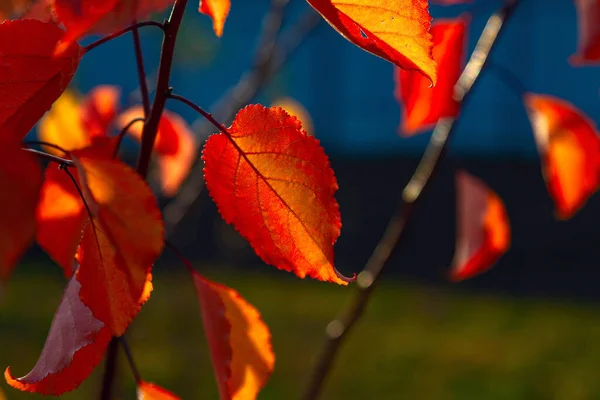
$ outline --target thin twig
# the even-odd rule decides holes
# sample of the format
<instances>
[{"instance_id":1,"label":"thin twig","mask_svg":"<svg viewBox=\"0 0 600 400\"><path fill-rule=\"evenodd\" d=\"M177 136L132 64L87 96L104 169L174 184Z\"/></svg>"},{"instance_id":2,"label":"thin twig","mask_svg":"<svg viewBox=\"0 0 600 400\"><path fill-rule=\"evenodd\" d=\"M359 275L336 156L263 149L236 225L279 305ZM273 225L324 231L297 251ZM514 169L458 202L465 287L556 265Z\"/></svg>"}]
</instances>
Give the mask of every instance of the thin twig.
<instances>
[{"instance_id":1,"label":"thin twig","mask_svg":"<svg viewBox=\"0 0 600 400\"><path fill-rule=\"evenodd\" d=\"M101 391L100 396L100 400L112 400L112 392L114 381L116 376L117 364L118 351L119 343L118 339L114 338L109 342L107 353Z\"/></svg>"},{"instance_id":2,"label":"thin twig","mask_svg":"<svg viewBox=\"0 0 600 400\"><path fill-rule=\"evenodd\" d=\"M33 154L34 155L39 158L45 159L52 162L58 163L59 165L72 166L74 165L73 161L71 160L56 156L52 154L48 153L36 149L26 148L21 149L23 150Z\"/></svg>"},{"instance_id":3,"label":"thin twig","mask_svg":"<svg viewBox=\"0 0 600 400\"><path fill-rule=\"evenodd\" d=\"M132 119L128 124L127 124L122 128L117 137L117 142L114 149L113 158L116 158L122 142L129 129L136 123L139 122L144 122L145 118L140 117Z\"/></svg>"},{"instance_id":4,"label":"thin twig","mask_svg":"<svg viewBox=\"0 0 600 400\"><path fill-rule=\"evenodd\" d=\"M62 152L66 155L70 154L69 153L69 152L60 146L56 144L44 141L34 140L27 140L22 143L28 146L31 145L39 145L53 148Z\"/></svg>"},{"instance_id":5,"label":"thin twig","mask_svg":"<svg viewBox=\"0 0 600 400\"><path fill-rule=\"evenodd\" d=\"M317 399L323 388L324 383L332 367L339 348L364 311L366 306L387 262L404 236L406 227L414 215L415 207L419 201L424 190L429 184L438 169L456 125L457 117L440 119L436 125L429 144L413 176L403 191L401 201L394 215L390 221L380 241L357 280L357 288L350 302L335 319L327 325L325 343L313 369L306 389L301 398L307 400ZM466 66L454 88L454 97L463 107L479 76L498 37L518 4L518 0L509 0L500 10L490 17Z\"/></svg>"},{"instance_id":6,"label":"thin twig","mask_svg":"<svg viewBox=\"0 0 600 400\"><path fill-rule=\"evenodd\" d=\"M141 376L138 369L134 359L129 345L124 335L119 338L123 348L128 362L133 375L136 382L138 384L142 382Z\"/></svg>"},{"instance_id":7,"label":"thin twig","mask_svg":"<svg viewBox=\"0 0 600 400\"><path fill-rule=\"evenodd\" d=\"M144 112L144 116L146 119L150 111L150 101L147 81L147 77L144 62L140 36L138 27L137 27L132 30L132 35L134 44L138 74L139 81L140 85L140 89L142 100Z\"/></svg>"},{"instance_id":8,"label":"thin twig","mask_svg":"<svg viewBox=\"0 0 600 400\"><path fill-rule=\"evenodd\" d=\"M143 21L129 26L121 30L100 39L84 47L84 51L87 52L101 45L125 34L138 28L149 26L154 26L159 28L164 31L165 29L164 24L160 22L154 21Z\"/></svg>"}]
</instances>

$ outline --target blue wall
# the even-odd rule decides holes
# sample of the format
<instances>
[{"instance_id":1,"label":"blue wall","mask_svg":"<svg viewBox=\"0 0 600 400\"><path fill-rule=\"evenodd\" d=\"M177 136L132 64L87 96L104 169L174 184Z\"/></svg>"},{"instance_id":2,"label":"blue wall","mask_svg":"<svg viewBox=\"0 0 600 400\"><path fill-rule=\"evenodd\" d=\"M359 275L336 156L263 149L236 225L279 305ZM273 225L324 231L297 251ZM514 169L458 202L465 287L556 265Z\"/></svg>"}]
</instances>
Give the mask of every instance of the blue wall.
<instances>
[{"instance_id":1,"label":"blue wall","mask_svg":"<svg viewBox=\"0 0 600 400\"><path fill-rule=\"evenodd\" d=\"M324 22L306 41L284 68L261 94L259 101L267 105L279 95L290 95L303 103L314 119L317 135L330 154L372 155L415 154L422 151L430 134L407 139L396 135L400 119L400 109L393 95L392 65L350 44ZM575 52L577 31L575 9L572 0L523 0L493 55L494 62L512 71L529 90L559 96L569 100L600 123L600 68L573 68L568 63L567 58ZM196 12L197 3L190 4L179 43L172 83L178 92L207 107L238 79L250 65L264 13L270 4L268 0L234 0L222 39L215 38L208 18ZM492 72L488 70L464 111L452 148L456 154L507 155L535 157L536 151L529 124L518 93ZM96 49L85 57L75 80L77 86L84 92L101 82L121 85L125 94L135 91L137 84L131 38L125 37ZM433 17L455 16L464 11L473 11L469 42L471 51L488 17L502 3L497 0L478 0L467 6L431 7ZM150 76L155 70L160 48L160 32L150 27L143 30L144 49ZM286 24L290 24L309 7L305 2L292 0ZM196 117L192 112L175 104L175 108L191 123ZM135 96L128 96L128 103L136 102Z\"/></svg>"}]
</instances>

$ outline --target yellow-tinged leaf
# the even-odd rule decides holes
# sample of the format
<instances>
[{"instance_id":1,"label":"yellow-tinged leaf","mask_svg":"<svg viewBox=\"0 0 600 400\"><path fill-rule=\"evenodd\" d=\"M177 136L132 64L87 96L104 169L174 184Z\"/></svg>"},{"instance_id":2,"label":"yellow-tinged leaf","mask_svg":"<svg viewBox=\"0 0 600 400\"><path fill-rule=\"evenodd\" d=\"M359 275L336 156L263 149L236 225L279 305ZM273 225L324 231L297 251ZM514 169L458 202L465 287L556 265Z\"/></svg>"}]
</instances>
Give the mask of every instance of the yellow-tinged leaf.
<instances>
[{"instance_id":1,"label":"yellow-tinged leaf","mask_svg":"<svg viewBox=\"0 0 600 400\"><path fill-rule=\"evenodd\" d=\"M224 25L230 9L230 0L200 0L199 12L210 16L213 21L213 28L217 36L222 37Z\"/></svg>"}]
</instances>

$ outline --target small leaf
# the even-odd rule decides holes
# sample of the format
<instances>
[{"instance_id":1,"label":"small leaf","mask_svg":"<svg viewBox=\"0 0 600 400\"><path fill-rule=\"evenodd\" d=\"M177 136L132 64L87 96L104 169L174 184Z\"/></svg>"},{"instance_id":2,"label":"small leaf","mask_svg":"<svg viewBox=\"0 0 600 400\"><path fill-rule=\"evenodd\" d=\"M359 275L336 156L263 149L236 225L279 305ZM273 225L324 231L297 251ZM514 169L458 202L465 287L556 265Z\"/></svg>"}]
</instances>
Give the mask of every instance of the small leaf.
<instances>
[{"instance_id":1,"label":"small leaf","mask_svg":"<svg viewBox=\"0 0 600 400\"><path fill-rule=\"evenodd\" d=\"M154 261L161 253L164 243L164 231L161 214L151 190L135 171L123 163L97 154L93 148L73 152L83 195L93 215L92 221L85 226L77 256L80 266L78 276L82 286L80 296L85 304L92 309L94 315L107 325L114 336L121 336L142 305L149 297L151 289L151 268Z\"/></svg>"},{"instance_id":2,"label":"small leaf","mask_svg":"<svg viewBox=\"0 0 600 400\"><path fill-rule=\"evenodd\" d=\"M108 133L110 125L113 123L119 107L120 91L117 86L109 85L99 85L90 91L83 100L80 107L81 121L85 129L91 137L106 136Z\"/></svg>"},{"instance_id":3,"label":"small leaf","mask_svg":"<svg viewBox=\"0 0 600 400\"><path fill-rule=\"evenodd\" d=\"M577 53L570 57L571 64L576 66L597 65L600 63L600 3L596 0L575 0L575 4L577 12L578 26L578 38Z\"/></svg>"},{"instance_id":4,"label":"small leaf","mask_svg":"<svg viewBox=\"0 0 600 400\"><path fill-rule=\"evenodd\" d=\"M0 283L5 282L19 259L32 242L35 236L35 222L34 215L41 184L41 171L37 162L31 155L20 149L19 141L14 140L0 141L0 184L3 193L0 197Z\"/></svg>"},{"instance_id":5,"label":"small leaf","mask_svg":"<svg viewBox=\"0 0 600 400\"><path fill-rule=\"evenodd\" d=\"M192 166L196 159L198 145L194 134L189 126L181 116L165 109L160 121L154 149L158 156L161 190L164 195L171 197L176 195L181 185L187 177ZM120 115L118 125L124 127L132 120L145 116L142 107L136 105ZM128 133L141 142L143 122L133 124Z\"/></svg>"},{"instance_id":6,"label":"small leaf","mask_svg":"<svg viewBox=\"0 0 600 400\"><path fill-rule=\"evenodd\" d=\"M428 0L398 0L394 1L384 0L307 0L323 17L334 28L346 39L365 50L377 56L381 57L406 70L416 70L426 76L434 86L437 80L435 62L432 56L432 38L429 32L431 19L428 9Z\"/></svg>"},{"instance_id":7,"label":"small leaf","mask_svg":"<svg viewBox=\"0 0 600 400\"><path fill-rule=\"evenodd\" d=\"M139 382L137 389L137 400L179 400L180 398L174 394L152 383L144 382Z\"/></svg>"},{"instance_id":8,"label":"small leaf","mask_svg":"<svg viewBox=\"0 0 600 400\"><path fill-rule=\"evenodd\" d=\"M46 23L35 20L16 20L0 23L0 130L3 136L8 135L22 139L50 107L66 88L73 76L83 52L78 45L67 46L61 56L57 58L52 56L55 45L64 37L64 32L53 23Z\"/></svg>"},{"instance_id":9,"label":"small leaf","mask_svg":"<svg viewBox=\"0 0 600 400\"><path fill-rule=\"evenodd\" d=\"M431 29L434 44L433 51L433 57L437 64L438 81L435 87L431 88L429 80L423 76L413 71L405 71L396 67L394 73L396 85L395 95L397 99L403 106L403 113L401 131L402 135L409 136L432 128L441 117L456 117L459 112L459 104L453 97L454 87L460 75L464 63L466 43L466 33L468 22L468 17L462 17L451 20L436 20Z\"/></svg>"},{"instance_id":10,"label":"small leaf","mask_svg":"<svg viewBox=\"0 0 600 400\"><path fill-rule=\"evenodd\" d=\"M353 280L343 276L334 268L333 245L339 236L341 225L338 203L333 195L339 187L326 155L316 139L305 134L299 121L280 108L268 108L258 105L250 105L239 111L227 135L221 133L210 136L206 143L203 154L205 179L209 191L225 221L231 224L246 238L263 261L280 269L292 272L302 278L307 275L316 279L346 285Z\"/></svg>"},{"instance_id":11,"label":"small leaf","mask_svg":"<svg viewBox=\"0 0 600 400\"><path fill-rule=\"evenodd\" d=\"M260 313L234 290L226 286L210 281L192 270L194 281L200 304L205 333L210 349L213 366L219 390L221 400L237 399L254 399L267 382L274 368L275 356L272 350L271 336L268 328L261 318Z\"/></svg>"},{"instance_id":12,"label":"small leaf","mask_svg":"<svg viewBox=\"0 0 600 400\"><path fill-rule=\"evenodd\" d=\"M456 247L450 279L457 281L467 279L487 271L508 249L510 245L510 227L505 208L500 198L481 181L464 171L459 171L456 176L457 204L457 232Z\"/></svg>"},{"instance_id":13,"label":"small leaf","mask_svg":"<svg viewBox=\"0 0 600 400\"><path fill-rule=\"evenodd\" d=\"M38 393L46 395L59 395L76 388L87 378L102 359L111 336L107 328L80 299L79 294L81 286L75 275L69 282L57 311L53 319L45 345L35 366L28 374L20 378L13 377L9 366L5 372L5 378L8 384L19 390Z\"/></svg>"},{"instance_id":14,"label":"small leaf","mask_svg":"<svg viewBox=\"0 0 600 400\"><path fill-rule=\"evenodd\" d=\"M550 96L529 93L525 95L524 100L527 107L542 165L542 169L548 190L556 206L557 217L561 219L569 219L586 203L590 196L598 190L600 166L600 142L596 128L591 120L573 105L563 100Z\"/></svg>"},{"instance_id":15,"label":"small leaf","mask_svg":"<svg viewBox=\"0 0 600 400\"><path fill-rule=\"evenodd\" d=\"M208 15L213 21L213 28L215 33L218 37L222 37L224 25L230 9L230 0L200 0L199 12Z\"/></svg>"}]
</instances>

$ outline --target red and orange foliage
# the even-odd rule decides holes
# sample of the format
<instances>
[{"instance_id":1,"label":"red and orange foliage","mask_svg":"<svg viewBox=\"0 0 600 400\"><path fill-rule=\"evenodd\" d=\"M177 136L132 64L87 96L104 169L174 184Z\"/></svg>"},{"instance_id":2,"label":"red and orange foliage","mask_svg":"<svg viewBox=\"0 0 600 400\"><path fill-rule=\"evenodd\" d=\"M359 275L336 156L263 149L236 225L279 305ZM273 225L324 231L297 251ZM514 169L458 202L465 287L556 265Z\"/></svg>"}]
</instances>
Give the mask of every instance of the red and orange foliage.
<instances>
[{"instance_id":1,"label":"red and orange foliage","mask_svg":"<svg viewBox=\"0 0 600 400\"><path fill-rule=\"evenodd\" d=\"M300 121L280 108L268 108L258 105L250 105L239 111L231 127L223 132L209 137L203 152L206 185L223 218L232 225L246 238L263 261L280 269L293 272L303 279L307 275L313 278L345 285L352 280L343 276L334 268L333 245L340 235L341 222L338 204L333 195L339 187L326 155L316 139L307 135L302 129Z\"/></svg>"},{"instance_id":2,"label":"red and orange foliage","mask_svg":"<svg viewBox=\"0 0 600 400\"><path fill-rule=\"evenodd\" d=\"M459 103L453 98L454 87L460 75L464 63L466 46L466 33L470 17L466 15L452 20L436 20L431 27L431 31L433 38L433 57L437 64L437 85L431 89L429 80L420 74L395 67L394 72L396 86L395 95L403 108L400 133L405 136L411 136L419 132L432 128L440 118L457 116L459 112Z\"/></svg>"},{"instance_id":3,"label":"red and orange foliage","mask_svg":"<svg viewBox=\"0 0 600 400\"><path fill-rule=\"evenodd\" d=\"M315 8L331 26L335 28L341 35L354 44L375 55L381 57L406 70L412 70L419 71L435 85L437 80L436 64L432 56L433 40L429 32L431 21L427 0L399 0L391 2L387 0L307 0L309 4Z\"/></svg>"},{"instance_id":4,"label":"red and orange foliage","mask_svg":"<svg viewBox=\"0 0 600 400\"><path fill-rule=\"evenodd\" d=\"M144 382L143 381L138 383L137 392L137 400L179 400L180 398L171 392L163 388L152 383Z\"/></svg>"},{"instance_id":5,"label":"red and orange foliage","mask_svg":"<svg viewBox=\"0 0 600 400\"><path fill-rule=\"evenodd\" d=\"M600 140L596 129L592 121L573 105L563 100L551 96L528 93L524 98L533 129L535 139L542 163L542 169L548 190L555 204L557 217L561 219L569 219L585 204L590 196L596 192L600 183L599 179L600 165Z\"/></svg>"},{"instance_id":6,"label":"red and orange foliage","mask_svg":"<svg viewBox=\"0 0 600 400\"><path fill-rule=\"evenodd\" d=\"M230 0L200 0L199 12L208 15L213 21L213 28L217 36L222 37L224 25L230 9Z\"/></svg>"},{"instance_id":7,"label":"red and orange foliage","mask_svg":"<svg viewBox=\"0 0 600 400\"><path fill-rule=\"evenodd\" d=\"M270 331L262 319L259 312L233 289L207 279L190 269L192 274L198 297L205 330L221 400L233 400L254 399L268 380L274 368L275 356L272 349Z\"/></svg>"},{"instance_id":8,"label":"red and orange foliage","mask_svg":"<svg viewBox=\"0 0 600 400\"><path fill-rule=\"evenodd\" d=\"M459 171L456 175L457 209L457 224L456 247L450 277L454 281L464 280L487 271L508 249L510 245L510 229L509 222L504 205L501 199L479 179L463 171Z\"/></svg>"},{"instance_id":9,"label":"red and orange foliage","mask_svg":"<svg viewBox=\"0 0 600 400\"><path fill-rule=\"evenodd\" d=\"M577 53L570 58L571 63L578 66L585 65L596 64L600 63L600 2L597 0L574 0L577 12L578 24L578 40Z\"/></svg>"}]
</instances>

